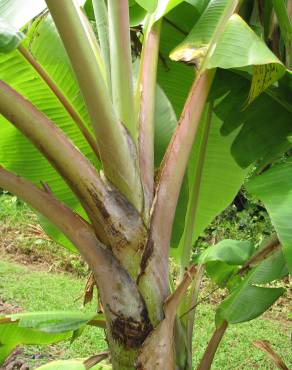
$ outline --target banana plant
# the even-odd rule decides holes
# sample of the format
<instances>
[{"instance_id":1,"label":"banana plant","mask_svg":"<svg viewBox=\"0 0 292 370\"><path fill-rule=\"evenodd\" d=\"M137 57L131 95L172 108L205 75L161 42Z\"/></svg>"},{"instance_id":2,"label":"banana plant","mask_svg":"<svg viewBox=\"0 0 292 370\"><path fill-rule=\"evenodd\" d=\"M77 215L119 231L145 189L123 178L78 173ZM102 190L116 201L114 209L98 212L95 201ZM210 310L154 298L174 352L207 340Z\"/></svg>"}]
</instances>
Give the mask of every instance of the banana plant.
<instances>
[{"instance_id":1,"label":"banana plant","mask_svg":"<svg viewBox=\"0 0 292 370\"><path fill-rule=\"evenodd\" d=\"M220 284L228 284L231 293L219 307L216 316L216 330L197 369L209 369L220 341L228 325L252 319L263 313L284 291L257 286L280 278L287 273L286 261L278 247L265 259L256 257L258 252L247 242L225 241L192 263L192 246L204 229L232 200L242 185L252 166L264 167L290 147L292 109L286 94L291 88L289 72L284 64L246 22L245 2L234 0L135 0L40 1L0 0L0 143L0 186L21 198L35 210L45 231L60 244L74 253L80 253L88 265L98 289L103 312L102 316L53 312L0 318L0 363L17 344L51 343L81 334L84 325L93 323L106 328L110 365L96 365L106 357L95 353L91 359L49 364L42 368L111 368L115 370L192 369L192 337L198 293L204 269ZM170 259L175 259L180 269L179 280L171 278ZM291 255L290 246L280 237L286 257ZM243 314L238 308L244 298L249 302Z\"/></svg>"}]
</instances>

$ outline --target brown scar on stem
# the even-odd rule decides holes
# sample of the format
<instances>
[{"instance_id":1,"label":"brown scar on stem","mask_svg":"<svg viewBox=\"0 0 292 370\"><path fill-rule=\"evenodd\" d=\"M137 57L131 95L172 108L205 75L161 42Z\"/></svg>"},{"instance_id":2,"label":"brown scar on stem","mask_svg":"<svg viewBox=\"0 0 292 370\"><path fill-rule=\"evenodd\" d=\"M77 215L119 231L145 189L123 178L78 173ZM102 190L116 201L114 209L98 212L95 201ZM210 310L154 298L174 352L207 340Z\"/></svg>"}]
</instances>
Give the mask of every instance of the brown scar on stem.
<instances>
[{"instance_id":1,"label":"brown scar on stem","mask_svg":"<svg viewBox=\"0 0 292 370\"><path fill-rule=\"evenodd\" d=\"M140 266L140 272L137 278L137 284L138 284L140 279L144 274L148 264L148 262L152 255L154 250L154 242L152 238L150 237L147 241L143 254L141 259Z\"/></svg>"},{"instance_id":2,"label":"brown scar on stem","mask_svg":"<svg viewBox=\"0 0 292 370\"><path fill-rule=\"evenodd\" d=\"M148 335L153 329L152 325L150 321L145 307L141 313L141 317L143 318L142 322L136 322L133 318L129 317L123 317L122 315L118 315L116 319L111 322L111 332L113 339L120 343L127 348L139 348L142 344Z\"/></svg>"}]
</instances>

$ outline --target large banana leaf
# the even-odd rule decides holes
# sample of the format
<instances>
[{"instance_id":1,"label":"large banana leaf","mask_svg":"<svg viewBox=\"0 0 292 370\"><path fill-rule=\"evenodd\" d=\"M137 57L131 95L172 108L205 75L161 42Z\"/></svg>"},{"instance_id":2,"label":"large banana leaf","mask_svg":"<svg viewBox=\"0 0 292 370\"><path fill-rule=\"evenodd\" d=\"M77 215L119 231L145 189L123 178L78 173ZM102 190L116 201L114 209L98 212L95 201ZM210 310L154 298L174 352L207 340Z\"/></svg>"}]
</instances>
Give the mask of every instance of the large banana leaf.
<instances>
[{"instance_id":1,"label":"large banana leaf","mask_svg":"<svg viewBox=\"0 0 292 370\"><path fill-rule=\"evenodd\" d=\"M158 67L158 82L170 100L178 117L180 116L183 107L188 93L195 76L194 68L181 63L177 63L169 59L169 55L172 49L182 41L200 15L195 8L189 4L185 3L182 3L169 13L168 13L163 21L161 34L160 49L160 57Z\"/></svg>"},{"instance_id":2,"label":"large banana leaf","mask_svg":"<svg viewBox=\"0 0 292 370\"><path fill-rule=\"evenodd\" d=\"M236 162L231 153L231 148L235 135L234 133L224 138L220 132L221 122L215 114L212 115L209 130L204 140L204 131L208 115L206 110L199 128L189 161L188 170L188 177L189 199L185 222L192 222L192 237L190 243L186 241L188 231L186 225L184 230L177 229L173 231L182 235L178 250L174 252L177 257L184 255L185 264L190 256L193 243L213 219L217 215L231 203L241 186L248 171L242 169Z\"/></svg>"},{"instance_id":3,"label":"large banana leaf","mask_svg":"<svg viewBox=\"0 0 292 370\"><path fill-rule=\"evenodd\" d=\"M23 33L19 31L13 26L12 26L0 17L0 53L6 53L10 52L18 47L24 37Z\"/></svg>"},{"instance_id":4,"label":"large banana leaf","mask_svg":"<svg viewBox=\"0 0 292 370\"><path fill-rule=\"evenodd\" d=\"M269 308L285 291L283 288L274 288L262 286L275 280L280 279L288 273L287 267L282 252L280 250L262 262L249 273L242 281L219 306L216 313L216 325L219 327L224 320L230 323L237 323L251 320L259 316Z\"/></svg>"},{"instance_id":5,"label":"large banana leaf","mask_svg":"<svg viewBox=\"0 0 292 370\"><path fill-rule=\"evenodd\" d=\"M37 368L36 370L86 370L86 368L84 364L84 361L76 360L69 360L65 361L54 361L52 362ZM102 368L103 367L99 368L102 369Z\"/></svg>"},{"instance_id":6,"label":"large banana leaf","mask_svg":"<svg viewBox=\"0 0 292 370\"><path fill-rule=\"evenodd\" d=\"M249 81L246 75L242 75L229 71L223 71L219 70L214 83L212 94L212 99L221 98L213 109L223 122L221 132L225 137L236 130L237 134L231 149L234 157L241 167L247 167L251 164L257 161L268 163L276 158L288 149L291 145L288 138L292 133L292 104L286 99L285 90L289 91L286 94L291 94L291 88L288 83L284 87L271 90L267 90L252 103L247 109L243 109L243 103L248 95L249 87ZM289 83L290 74L286 74Z\"/></svg>"},{"instance_id":7,"label":"large banana leaf","mask_svg":"<svg viewBox=\"0 0 292 370\"><path fill-rule=\"evenodd\" d=\"M94 313L87 314L78 312L62 312L49 312L27 313L8 315L0 317L0 364L4 362L5 359L16 346L22 344L37 344L42 345L56 343L71 338L74 332L79 330L92 320L99 318L99 316Z\"/></svg>"},{"instance_id":8,"label":"large banana leaf","mask_svg":"<svg viewBox=\"0 0 292 370\"><path fill-rule=\"evenodd\" d=\"M250 81L244 77L233 72L218 70L210 98L211 102L215 99L213 119L209 134L206 152L204 159L204 168L201 178L195 174L201 148L200 143L200 138L204 124L202 123L196 139L190 161L188 173L190 182L189 189L199 189L199 197L197 201L197 210L195 210L194 241L213 218L230 203L238 190L248 170L248 166L260 160L273 159L282 153L292 145L287 138L292 132L292 113L288 104L283 104L284 99L280 100L274 92L269 90L263 93L249 106L244 111L242 107L248 95ZM239 167L243 167L247 169L242 172ZM188 208L191 209L191 203Z\"/></svg>"},{"instance_id":9,"label":"large banana leaf","mask_svg":"<svg viewBox=\"0 0 292 370\"><path fill-rule=\"evenodd\" d=\"M242 164L246 156L252 155L245 150L235 156L235 145L239 132L234 130L242 124L240 119L242 114L252 115L254 106L261 97L243 111L243 107L247 101L250 87L250 73L243 77L227 71L219 71L211 96L210 101L215 100L213 120L207 140L208 144L204 159L202 178L196 176L199 154L203 148L201 144L203 120L195 142L188 171L189 179L189 199L193 191L199 186L199 197L196 201L195 219L193 241L197 238L210 221L228 205L239 189L246 173L240 170L239 166L246 167L267 153L267 146L265 141L260 135L266 135L260 132L257 137L260 141L259 146L256 139L252 142L253 159L244 166ZM208 30L210 14L207 10L200 15L197 8L192 8L188 4L183 3L167 14L162 28L161 55L166 58L159 64L158 75L159 82L172 103L178 116L181 112L190 84L194 77L194 69L182 64L175 64L166 57L172 48L181 43L177 50L187 50L195 36L196 45L191 44L191 51L196 52L203 51L213 34ZM233 16L230 21L224 33L214 52L208 60L207 68L235 68L256 65L265 65L275 69L277 73L271 76L270 84L285 71L281 63L239 16ZM212 20L214 30L224 10L225 1L209 1L209 10L221 4L221 13L215 15ZM220 132L222 123L226 125L225 116L232 113L231 129L228 136ZM278 110L277 114L283 117L283 125L286 126L287 120L290 115L283 106L277 105ZM259 92L265 89L268 85L262 81L260 90L253 85L250 100L254 99ZM182 235L182 223L174 222L174 234ZM180 200L177 211L176 219L185 213L181 209L184 203ZM283 143L283 137L280 132L269 139ZM195 21L198 20L187 42L183 40ZM274 107L268 104L263 112L267 115L272 114ZM253 124L257 124L262 113L257 110L257 116L253 116ZM250 138L245 136L240 145L249 145ZM231 91L231 86L244 90L240 93ZM179 251L173 252L177 256L181 255L183 247L181 242ZM232 84L223 92L220 84ZM247 46L256 47L257 51L251 54ZM255 75L259 80L258 71L255 68ZM233 114L235 106L239 114ZM189 201L188 214L192 205ZM228 93L228 98L224 99L224 94ZM265 94L265 102L270 99ZM225 102L225 109L220 109ZM282 147L274 151L282 151ZM206 26L199 27L200 23Z\"/></svg>"},{"instance_id":10,"label":"large banana leaf","mask_svg":"<svg viewBox=\"0 0 292 370\"><path fill-rule=\"evenodd\" d=\"M95 157L86 141L80 133L78 128L62 105L46 84L28 62L22 56L17 50L7 55L0 55L0 61L1 79L8 83L28 99L59 126L87 157L93 161ZM9 169L29 179L38 184L42 181L48 184L56 196L78 212L84 215L83 211L74 195L62 179L34 147L29 143L27 139L1 116L0 121L1 144L0 149L0 163ZM34 22L26 41L30 51L36 59L43 67L82 118L85 124L89 122L85 106L74 77L66 54L50 16ZM42 224L52 237L71 250L76 250L69 241L49 223L42 219Z\"/></svg>"},{"instance_id":11,"label":"large banana leaf","mask_svg":"<svg viewBox=\"0 0 292 370\"><path fill-rule=\"evenodd\" d=\"M93 153L81 135L75 124L47 86L21 55L17 51L0 57L1 77L25 96L57 124L61 127L85 155L94 162L98 168L99 164L94 159ZM50 16L44 18L36 21L29 30L26 43L29 50L58 86L62 93L70 102L72 106L79 114L90 131L88 116L68 59ZM84 216L84 213L74 195L57 173L37 151L16 129L2 118L0 129L1 135L0 162L8 168L25 177L37 183L41 181L48 183L54 194ZM172 107L163 91L158 86L155 113L155 127L155 161L158 167L176 124L176 117ZM40 215L41 223L49 235L74 252L74 246L51 224Z\"/></svg>"},{"instance_id":12,"label":"large banana leaf","mask_svg":"<svg viewBox=\"0 0 292 370\"><path fill-rule=\"evenodd\" d=\"M177 118L173 108L168 98L160 87L161 86L157 85L156 93L155 110L155 135L154 139L155 149L154 147L155 155L155 167L159 167L163 157L172 135L176 127L177 123Z\"/></svg>"},{"instance_id":13,"label":"large banana leaf","mask_svg":"<svg viewBox=\"0 0 292 370\"><path fill-rule=\"evenodd\" d=\"M235 274L238 272L239 266L244 264L251 256L254 253L255 249L250 241L242 241L225 239L213 246L209 247L200 254L196 260L199 264L204 264L208 275L217 285L225 287L226 286L232 286L238 282L239 276Z\"/></svg>"},{"instance_id":14,"label":"large banana leaf","mask_svg":"<svg viewBox=\"0 0 292 370\"><path fill-rule=\"evenodd\" d=\"M275 165L270 169L259 176L252 179L246 184L248 191L263 201L267 209L282 245L284 254L291 274L292 272L292 192L292 158L287 161L288 162Z\"/></svg>"},{"instance_id":15,"label":"large banana leaf","mask_svg":"<svg viewBox=\"0 0 292 370\"><path fill-rule=\"evenodd\" d=\"M242 67L247 66L254 66L254 75L248 102L252 101L263 91L269 86L279 79L285 72L285 67L281 62L245 22L241 17L235 14L228 18L234 8L234 1L228 0L211 0L191 31L184 41L174 49L170 55L172 59L196 64L201 70L221 67L225 69Z\"/></svg>"},{"instance_id":16,"label":"large banana leaf","mask_svg":"<svg viewBox=\"0 0 292 370\"><path fill-rule=\"evenodd\" d=\"M0 17L8 22L16 28L20 29L35 17L37 16L47 8L45 0L0 0ZM85 0L76 0L81 7L84 4Z\"/></svg>"},{"instance_id":17,"label":"large banana leaf","mask_svg":"<svg viewBox=\"0 0 292 370\"><path fill-rule=\"evenodd\" d=\"M66 361L54 361L52 362L37 368L36 370L86 370L89 368L85 366L84 361L78 360L68 360ZM101 363L91 367L90 368L90 369L95 370L111 370L112 366L105 363Z\"/></svg>"},{"instance_id":18,"label":"large banana leaf","mask_svg":"<svg viewBox=\"0 0 292 370\"><path fill-rule=\"evenodd\" d=\"M0 0L0 17L5 20L18 29L22 28L25 24L42 12L46 8L46 4L44 0L24 0L26 1L18 0Z\"/></svg>"},{"instance_id":19,"label":"large banana leaf","mask_svg":"<svg viewBox=\"0 0 292 370\"><path fill-rule=\"evenodd\" d=\"M204 264L208 262L215 261L219 261L224 262L230 265L243 265L247 260L253 253L255 249L250 241L242 241L227 239L225 239L213 246L208 247L205 251L203 251L199 257L198 262Z\"/></svg>"},{"instance_id":20,"label":"large banana leaf","mask_svg":"<svg viewBox=\"0 0 292 370\"><path fill-rule=\"evenodd\" d=\"M185 1L187 3L191 4L200 13L204 10L207 5L209 1L210 0L158 0L156 10L155 9L153 20L156 21L163 17L164 17L172 10L176 8Z\"/></svg>"},{"instance_id":21,"label":"large banana leaf","mask_svg":"<svg viewBox=\"0 0 292 370\"><path fill-rule=\"evenodd\" d=\"M136 2L146 10L151 13L155 11L158 1L159 0L136 0Z\"/></svg>"}]
</instances>

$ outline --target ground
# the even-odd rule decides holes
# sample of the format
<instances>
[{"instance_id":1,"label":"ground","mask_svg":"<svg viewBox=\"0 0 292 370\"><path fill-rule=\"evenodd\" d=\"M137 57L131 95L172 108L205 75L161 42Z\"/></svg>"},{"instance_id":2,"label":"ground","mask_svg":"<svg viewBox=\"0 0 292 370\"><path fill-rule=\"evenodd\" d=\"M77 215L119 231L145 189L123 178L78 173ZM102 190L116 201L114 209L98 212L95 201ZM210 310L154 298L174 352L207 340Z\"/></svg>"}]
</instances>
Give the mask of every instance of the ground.
<instances>
[{"instance_id":1,"label":"ground","mask_svg":"<svg viewBox=\"0 0 292 370\"><path fill-rule=\"evenodd\" d=\"M84 310L82 306L82 299L87 273L86 267L77 256L71 255L49 240L43 233L37 223L35 216L21 203L14 198L2 195L0 205L0 314L21 311L39 311L75 309ZM212 370L241 370L259 369L264 370L275 369L275 367L265 354L253 346L254 340L268 340L274 349L285 361L288 367L292 369L292 355L291 334L292 322L288 320L288 312L291 308L289 286L286 281L288 292L280 301L261 318L243 324L230 326L220 346ZM70 358L87 357L106 348L103 330L94 328L86 328L84 334L73 343L62 343L54 346L40 347L34 346L18 349L4 370L20 369L25 370L31 370L44 363L57 358L66 359ZM198 306L193 346L194 352L194 368L195 368L214 329L214 309L221 298L221 292L217 292ZM206 296L212 288L206 281L202 295ZM85 310L95 311L95 307L92 303Z\"/></svg>"}]
</instances>

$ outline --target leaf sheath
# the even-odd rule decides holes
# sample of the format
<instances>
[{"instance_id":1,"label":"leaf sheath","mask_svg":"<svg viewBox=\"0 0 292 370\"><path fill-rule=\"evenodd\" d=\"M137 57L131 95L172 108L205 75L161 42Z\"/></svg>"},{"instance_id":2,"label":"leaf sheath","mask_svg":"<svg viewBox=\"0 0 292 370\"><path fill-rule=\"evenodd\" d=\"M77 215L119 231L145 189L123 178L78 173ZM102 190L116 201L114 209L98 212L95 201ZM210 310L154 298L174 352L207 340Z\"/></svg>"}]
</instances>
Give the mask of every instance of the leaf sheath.
<instances>
[{"instance_id":1,"label":"leaf sheath","mask_svg":"<svg viewBox=\"0 0 292 370\"><path fill-rule=\"evenodd\" d=\"M131 335L127 338L129 347L140 341L143 342L151 327L145 310L145 306L135 283L114 257L109 249L99 241L90 225L77 215L70 209L44 190L39 189L28 181L0 167L0 186L17 195L50 220L74 243L88 264L93 273L100 292L107 319L108 330L114 338L116 334L114 328L123 324Z\"/></svg>"},{"instance_id":2,"label":"leaf sheath","mask_svg":"<svg viewBox=\"0 0 292 370\"><path fill-rule=\"evenodd\" d=\"M220 327L216 328L210 341L209 342L202 359L198 367L197 366L197 370L207 370L211 369L212 363L217 350L220 343L228 326L228 325L227 321L224 321Z\"/></svg>"},{"instance_id":3,"label":"leaf sheath","mask_svg":"<svg viewBox=\"0 0 292 370\"><path fill-rule=\"evenodd\" d=\"M156 88L157 65L158 61L161 21L157 21L151 28L147 35L143 45L137 90L138 113L139 131L139 157L141 173L141 178L144 191L144 210L147 219L149 216L154 194L154 118L155 110Z\"/></svg>"},{"instance_id":4,"label":"leaf sheath","mask_svg":"<svg viewBox=\"0 0 292 370\"><path fill-rule=\"evenodd\" d=\"M192 87L179 123L170 143L163 161L158 185L154 199L153 212L151 219L150 234L148 240L149 249L146 248L144 252L145 265L141 273L139 280L139 286L145 300L150 313L153 312L152 321L161 320L163 313L161 309L163 303L169 294L168 277L168 265L169 247L173 222L178 198L183 178L186 168L189 156L209 91L211 87L215 71L210 69L196 79ZM149 292L149 284L154 288Z\"/></svg>"},{"instance_id":5,"label":"leaf sheath","mask_svg":"<svg viewBox=\"0 0 292 370\"><path fill-rule=\"evenodd\" d=\"M131 204L104 179L99 176L91 163L72 143L59 128L54 125L45 115L36 109L33 105L5 83L0 80L0 112L32 142L57 170L75 193L83 206L92 222L98 236L104 244L114 247L114 251L122 262L128 264L128 268L132 272L138 259L140 255L137 251L145 239L145 228L140 216ZM130 259L128 254L132 255ZM129 248L121 248L127 246Z\"/></svg>"},{"instance_id":6,"label":"leaf sheath","mask_svg":"<svg viewBox=\"0 0 292 370\"><path fill-rule=\"evenodd\" d=\"M130 133L135 142L137 139L137 129L133 110L134 104L132 69L132 65L131 48L129 26L129 13L128 0L108 0L109 28L110 52L111 76L113 101L117 114L119 120L123 123Z\"/></svg>"},{"instance_id":7,"label":"leaf sheath","mask_svg":"<svg viewBox=\"0 0 292 370\"><path fill-rule=\"evenodd\" d=\"M138 211L141 211L143 198L140 177L137 164L137 155L135 146L126 130L117 118L108 92L106 86L104 68L96 40L92 30L88 21L75 0L67 0L61 3L54 0L46 0L47 4L68 54L87 107L97 140L100 155L105 173L108 178L130 201Z\"/></svg>"}]
</instances>

